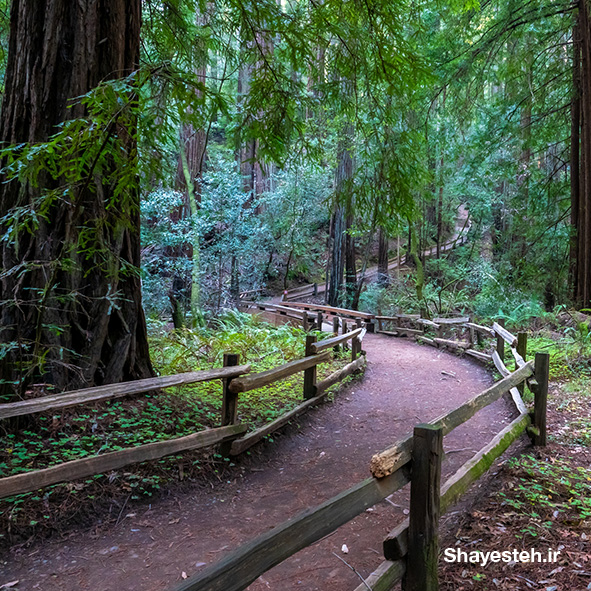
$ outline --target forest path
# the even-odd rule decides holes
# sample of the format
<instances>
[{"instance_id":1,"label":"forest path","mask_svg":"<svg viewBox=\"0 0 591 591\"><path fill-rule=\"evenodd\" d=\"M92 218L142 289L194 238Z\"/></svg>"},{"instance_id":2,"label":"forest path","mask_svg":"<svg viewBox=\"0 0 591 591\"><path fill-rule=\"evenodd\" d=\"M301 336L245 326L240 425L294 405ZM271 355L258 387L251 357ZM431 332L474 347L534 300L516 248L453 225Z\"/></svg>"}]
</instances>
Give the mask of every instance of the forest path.
<instances>
[{"instance_id":1,"label":"forest path","mask_svg":"<svg viewBox=\"0 0 591 591\"><path fill-rule=\"evenodd\" d=\"M441 245L441 254L453 249L458 239L466 237L471 224L469 217L469 212L463 204L458 207L454 231L452 235ZM378 265L366 268L364 275L364 282L367 284L378 280ZM395 258L389 260L388 271L401 270L404 268L408 269L404 260L399 260ZM423 257L428 258L436 256L436 246L432 246L423 252ZM317 289L317 294L325 293L327 285L325 284L318 284Z\"/></svg>"},{"instance_id":2,"label":"forest path","mask_svg":"<svg viewBox=\"0 0 591 591\"><path fill-rule=\"evenodd\" d=\"M313 507L367 477L370 457L412 431L414 424L432 419L453 408L484 389L493 381L489 373L474 362L410 342L381 335L368 335L364 341L368 362L366 374L345 387L332 403L323 404L303 416L251 456L240 457L215 489L194 488L156 501L153 505L130 509L117 526L95 528L95 533L75 532L65 539L49 540L3 558L9 562L0 577L0 586L18 580L19 584L11 589L54 591L139 591L168 590L177 582L223 557L226 553L308 507ZM254 590L352 591L359 583L358 577L334 553L355 567L365 578L381 561L381 545L384 535L403 518L407 492L401 491L328 536L265 574L248 588ZM509 421L511 410L504 400L499 400L445 438L444 475L453 472ZM348 547L348 553L342 554L343 543Z\"/></svg>"}]
</instances>

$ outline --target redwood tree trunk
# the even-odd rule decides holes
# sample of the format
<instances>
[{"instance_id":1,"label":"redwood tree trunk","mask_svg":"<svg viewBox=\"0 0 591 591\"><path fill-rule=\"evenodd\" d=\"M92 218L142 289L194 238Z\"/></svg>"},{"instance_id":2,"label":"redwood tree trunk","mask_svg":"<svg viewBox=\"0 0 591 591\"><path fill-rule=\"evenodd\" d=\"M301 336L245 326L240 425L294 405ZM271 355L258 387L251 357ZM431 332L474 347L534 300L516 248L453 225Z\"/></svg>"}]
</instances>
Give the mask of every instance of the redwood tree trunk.
<instances>
[{"instance_id":1,"label":"redwood tree trunk","mask_svg":"<svg viewBox=\"0 0 591 591\"><path fill-rule=\"evenodd\" d=\"M338 306L343 290L344 277L346 268L347 295L354 294L354 289L356 282L356 277L354 245L354 238L346 231L352 227L352 201L353 161L351 152L353 129L349 124L345 129L339 145L338 163L335 177L336 205L333 221L333 235L331 259L331 270L328 296L327 300L330 306ZM353 292L347 287L353 284Z\"/></svg>"},{"instance_id":2,"label":"redwood tree trunk","mask_svg":"<svg viewBox=\"0 0 591 591\"><path fill-rule=\"evenodd\" d=\"M30 214L40 199L47 209L34 233L21 226L15 229L18 239L2 245L3 270L0 300L0 342L11 350L0 362L0 378L3 389L23 393L28 383L42 381L62 390L152 376L153 371L150 363L145 321L141 305L139 207L139 186L131 173L138 166L134 115L124 109L109 125L108 137L126 157L126 177L131 179L123 193L114 191L119 169L107 155L97 167L91 167L87 177L57 199L47 198L47 191L64 186L64 179L53 180L41 178L39 187L13 182L0 185L0 216L8 216L18 208L28 208ZM13 0L5 91L0 122L0 141L10 144L43 142L58 131L61 122L87 114L82 104L68 109L71 99L85 94L102 81L129 75L138 65L141 0ZM3 234L14 218L0 228ZM75 156L82 161L84 148Z\"/></svg>"},{"instance_id":3,"label":"redwood tree trunk","mask_svg":"<svg viewBox=\"0 0 591 591\"><path fill-rule=\"evenodd\" d=\"M579 300L578 287L578 264L577 260L578 248L578 237L580 194L580 176L579 172L580 160L580 125L581 121L580 62L580 35L579 20L578 18L573 29L573 95L571 105L571 141L570 164L571 216L571 224L572 232L570 246L570 277L575 301Z\"/></svg>"},{"instance_id":4,"label":"redwood tree trunk","mask_svg":"<svg viewBox=\"0 0 591 591\"><path fill-rule=\"evenodd\" d=\"M339 301L343 286L345 262L344 261L344 246L346 229L344 207L340 205L337 205L332 222L332 250L330 260L330 275L327 300L328 305L335 307L339 305Z\"/></svg>"},{"instance_id":5,"label":"redwood tree trunk","mask_svg":"<svg viewBox=\"0 0 591 591\"><path fill-rule=\"evenodd\" d=\"M349 214L346 218L345 253L346 294L347 301L346 306L357 310L357 282L356 259L356 253L355 238L351 231L353 227L353 215Z\"/></svg>"},{"instance_id":6,"label":"redwood tree trunk","mask_svg":"<svg viewBox=\"0 0 591 591\"><path fill-rule=\"evenodd\" d=\"M378 282L380 286L385 287L389 286L389 272L388 268L389 262L389 241L387 232L384 228L380 228L379 231L378 260Z\"/></svg>"},{"instance_id":7,"label":"redwood tree trunk","mask_svg":"<svg viewBox=\"0 0 591 591\"><path fill-rule=\"evenodd\" d=\"M572 248L574 279L574 300L579 307L589 307L591 303L591 24L589 16L589 4L587 0L579 0L578 36L575 40L574 49L575 53L574 60L575 95L573 107L572 170L576 171L571 178L572 219L575 224L576 237ZM580 129L577 135L576 126ZM578 81L579 89L575 88Z\"/></svg>"}]
</instances>

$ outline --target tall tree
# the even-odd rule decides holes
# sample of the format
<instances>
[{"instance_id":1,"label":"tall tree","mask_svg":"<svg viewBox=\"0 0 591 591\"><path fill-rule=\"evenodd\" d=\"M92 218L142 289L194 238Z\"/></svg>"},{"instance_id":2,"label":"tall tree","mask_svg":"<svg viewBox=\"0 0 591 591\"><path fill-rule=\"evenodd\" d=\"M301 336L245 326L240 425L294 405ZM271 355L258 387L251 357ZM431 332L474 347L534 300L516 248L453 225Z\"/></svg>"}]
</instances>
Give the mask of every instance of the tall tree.
<instances>
[{"instance_id":1,"label":"tall tree","mask_svg":"<svg viewBox=\"0 0 591 591\"><path fill-rule=\"evenodd\" d=\"M578 16L574 34L574 93L571 110L572 120L571 161L571 216L575 233L574 246L571 251L573 258L574 300L580 306L589 307L591 303L591 23L588 0L579 0L578 5Z\"/></svg>"},{"instance_id":2,"label":"tall tree","mask_svg":"<svg viewBox=\"0 0 591 591\"><path fill-rule=\"evenodd\" d=\"M51 384L60 390L152 376L138 270L140 258L136 128L137 106L134 75L139 63L141 0L14 0L12 4L5 91L0 122L0 138L5 145L19 145L14 157L24 150L29 159L42 153L35 174L4 176L0 189L0 205L3 269L0 299L0 381L21 393L33 380ZM90 100L74 100L97 88L103 102L98 106ZM88 124L90 110L102 117L102 125ZM75 121L84 126L70 128L79 134L67 134L68 124Z\"/></svg>"}]
</instances>

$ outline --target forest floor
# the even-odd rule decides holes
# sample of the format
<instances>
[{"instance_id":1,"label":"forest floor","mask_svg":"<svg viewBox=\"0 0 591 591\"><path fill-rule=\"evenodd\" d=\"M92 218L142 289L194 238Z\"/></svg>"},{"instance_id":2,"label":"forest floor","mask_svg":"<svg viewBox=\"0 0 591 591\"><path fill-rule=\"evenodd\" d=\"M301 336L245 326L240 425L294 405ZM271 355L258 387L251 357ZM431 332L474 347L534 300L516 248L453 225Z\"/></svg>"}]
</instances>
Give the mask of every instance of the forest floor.
<instances>
[{"instance_id":1,"label":"forest floor","mask_svg":"<svg viewBox=\"0 0 591 591\"><path fill-rule=\"evenodd\" d=\"M379 335L368 335L363 347L367 350L368 366L364 376L346 386L332 403L324 404L303 417L250 456L245 456L225 471L223 479L206 491L201 483L188 490L175 491L151 505L135 506L115 525L99 525L7 552L0 561L0 587L23 590L151 591L170 588L175 583L223 557L229 551L309 507L313 507L368 476L369 458L411 431L414 424L435 418L486 388L493 381L489 372L471 361L402 340ZM361 581L344 560L365 577L382 561L381 544L384 535L405 517L408 493L402 490L312 546L304 550L262 576L248 588L252 591L283 589L338 591L355 588ZM453 472L511 419L513 410L501 399L445 438L444 477Z\"/></svg>"},{"instance_id":2,"label":"forest floor","mask_svg":"<svg viewBox=\"0 0 591 591\"><path fill-rule=\"evenodd\" d=\"M494 479L488 478L472 493L473 503L467 503L467 511L449 514L444 517L440 545L442 552L447 548L474 551L535 550L541 552L542 562L527 563L503 562L490 563L485 566L467 563L450 563L440 560L441 591L488 591L494 589L513 591L543 590L548 591L583 591L591 588L591 399L588 388L574 389L569 382L551 384L547 416L549 445L544 448L510 449L494 470ZM558 553L555 561L548 560L548 549ZM517 459L520 450L525 454Z\"/></svg>"}]
</instances>

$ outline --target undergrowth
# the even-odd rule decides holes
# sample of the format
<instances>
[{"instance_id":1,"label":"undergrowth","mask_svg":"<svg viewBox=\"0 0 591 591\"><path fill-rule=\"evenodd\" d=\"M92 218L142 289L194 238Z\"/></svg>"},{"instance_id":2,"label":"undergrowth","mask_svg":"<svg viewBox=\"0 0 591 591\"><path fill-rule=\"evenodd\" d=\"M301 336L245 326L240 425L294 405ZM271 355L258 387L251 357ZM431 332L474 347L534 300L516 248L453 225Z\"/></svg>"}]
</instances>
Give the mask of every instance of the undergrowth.
<instances>
[{"instance_id":1,"label":"undergrowth","mask_svg":"<svg viewBox=\"0 0 591 591\"><path fill-rule=\"evenodd\" d=\"M44 413L19 419L0 433L0 478L48 467L69 461L187 435L220 425L222 402L221 379L125 399L80 406L53 413ZM27 493L0 500L0 530L9 534L0 533L0 543L3 538L13 540L31 529L59 527L59 515L81 511L81 506L124 493L131 500L151 497L169 481L195 477L205 468L215 473L232 462L210 450L186 453L96 476L74 483L57 484L35 493ZM253 372L260 372L304 356L305 332L289 326L274 327L245 314L229 313L208 327L168 332L164 324L153 322L149 323L151 354L158 375L168 375L223 366L223 353L239 353L241 364L251 364ZM238 421L254 429L290 410L302 402L303 372L268 386L239 395ZM333 361L318 366L318 380L348 363L348 356L340 354Z\"/></svg>"},{"instance_id":2,"label":"undergrowth","mask_svg":"<svg viewBox=\"0 0 591 591\"><path fill-rule=\"evenodd\" d=\"M514 511L514 519L520 523L520 530L515 534L517 538L529 537L535 538L546 535L547 531L556 527L558 523L572 527L588 529L591 525L591 469L574 465L568 458L552 458L538 459L529 455L508 461L510 479L505 492L500 492L501 505Z\"/></svg>"}]
</instances>

